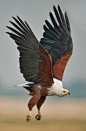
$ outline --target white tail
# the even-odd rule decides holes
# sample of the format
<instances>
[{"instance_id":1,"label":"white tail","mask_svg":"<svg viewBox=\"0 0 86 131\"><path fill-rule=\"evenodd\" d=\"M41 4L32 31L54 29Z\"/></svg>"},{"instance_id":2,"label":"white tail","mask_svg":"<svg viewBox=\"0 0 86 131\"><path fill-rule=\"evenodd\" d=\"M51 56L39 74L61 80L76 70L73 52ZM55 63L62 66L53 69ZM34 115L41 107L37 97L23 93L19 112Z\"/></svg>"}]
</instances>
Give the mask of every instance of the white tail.
<instances>
[{"instance_id":1,"label":"white tail","mask_svg":"<svg viewBox=\"0 0 86 131\"><path fill-rule=\"evenodd\" d=\"M28 85L33 84L35 83L33 82L29 82L27 83L16 85L14 86L16 87L31 87Z\"/></svg>"}]
</instances>

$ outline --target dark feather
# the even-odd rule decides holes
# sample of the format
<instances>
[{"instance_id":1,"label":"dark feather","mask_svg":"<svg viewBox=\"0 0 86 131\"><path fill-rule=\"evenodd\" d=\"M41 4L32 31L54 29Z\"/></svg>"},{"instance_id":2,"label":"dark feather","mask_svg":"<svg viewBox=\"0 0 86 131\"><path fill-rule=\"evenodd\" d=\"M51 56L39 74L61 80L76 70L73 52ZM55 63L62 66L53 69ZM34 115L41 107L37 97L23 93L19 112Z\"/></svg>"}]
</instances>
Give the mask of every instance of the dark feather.
<instances>
[{"instance_id":1,"label":"dark feather","mask_svg":"<svg viewBox=\"0 0 86 131\"><path fill-rule=\"evenodd\" d=\"M59 28L56 22L52 13L50 11L50 17L53 24L55 28L59 29Z\"/></svg>"},{"instance_id":2,"label":"dark feather","mask_svg":"<svg viewBox=\"0 0 86 131\"><path fill-rule=\"evenodd\" d=\"M65 18L68 30L70 31L68 32L71 32L69 19L66 11L65 14Z\"/></svg>"},{"instance_id":3,"label":"dark feather","mask_svg":"<svg viewBox=\"0 0 86 131\"><path fill-rule=\"evenodd\" d=\"M58 22L59 22L59 24L62 28L62 23L59 15L57 10L55 6L53 6L53 7L55 14L56 17Z\"/></svg>"},{"instance_id":4,"label":"dark feather","mask_svg":"<svg viewBox=\"0 0 86 131\"><path fill-rule=\"evenodd\" d=\"M58 9L61 19L63 24L66 25L65 22L65 20L61 9L59 5L58 4Z\"/></svg>"}]
</instances>

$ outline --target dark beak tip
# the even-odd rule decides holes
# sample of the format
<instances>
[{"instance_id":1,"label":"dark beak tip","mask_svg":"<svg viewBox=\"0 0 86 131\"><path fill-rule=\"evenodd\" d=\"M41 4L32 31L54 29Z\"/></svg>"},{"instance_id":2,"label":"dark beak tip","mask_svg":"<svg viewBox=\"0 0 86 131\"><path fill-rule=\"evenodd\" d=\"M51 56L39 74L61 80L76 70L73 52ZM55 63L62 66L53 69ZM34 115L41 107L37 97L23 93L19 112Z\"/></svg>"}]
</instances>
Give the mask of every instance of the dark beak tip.
<instances>
[{"instance_id":1,"label":"dark beak tip","mask_svg":"<svg viewBox=\"0 0 86 131\"><path fill-rule=\"evenodd\" d=\"M68 94L70 95L70 91Z\"/></svg>"}]
</instances>

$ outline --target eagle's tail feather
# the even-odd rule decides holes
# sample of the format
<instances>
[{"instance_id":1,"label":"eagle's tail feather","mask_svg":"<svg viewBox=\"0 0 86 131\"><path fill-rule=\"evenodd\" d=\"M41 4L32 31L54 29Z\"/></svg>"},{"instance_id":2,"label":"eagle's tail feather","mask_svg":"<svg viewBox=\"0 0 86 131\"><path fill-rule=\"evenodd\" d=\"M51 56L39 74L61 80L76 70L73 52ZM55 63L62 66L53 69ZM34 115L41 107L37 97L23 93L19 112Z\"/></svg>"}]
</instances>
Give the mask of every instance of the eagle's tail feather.
<instances>
[{"instance_id":1,"label":"eagle's tail feather","mask_svg":"<svg viewBox=\"0 0 86 131\"><path fill-rule=\"evenodd\" d=\"M16 87L31 87L29 86L35 83L33 82L29 82L27 83L16 85L14 86Z\"/></svg>"}]
</instances>

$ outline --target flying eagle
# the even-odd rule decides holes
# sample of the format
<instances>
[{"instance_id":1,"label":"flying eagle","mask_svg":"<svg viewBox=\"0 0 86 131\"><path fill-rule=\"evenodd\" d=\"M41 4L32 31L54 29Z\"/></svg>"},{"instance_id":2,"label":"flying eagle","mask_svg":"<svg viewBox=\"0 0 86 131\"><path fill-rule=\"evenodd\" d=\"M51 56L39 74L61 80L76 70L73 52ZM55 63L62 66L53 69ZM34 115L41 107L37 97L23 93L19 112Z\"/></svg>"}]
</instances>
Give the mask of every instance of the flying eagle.
<instances>
[{"instance_id":1,"label":"flying eagle","mask_svg":"<svg viewBox=\"0 0 86 131\"><path fill-rule=\"evenodd\" d=\"M43 37L39 42L35 36L27 22L23 22L20 17L17 16L17 18L13 17L13 18L15 22L10 21L10 23L16 28L14 28L7 26L7 28L11 30L14 33L9 32L5 32L13 39L17 45L17 49L19 50L20 54L19 63L20 61L20 70L23 75L23 76L28 83L17 85L23 87L29 91L32 96L28 104L29 111L29 115L26 118L27 122L30 121L32 108L36 105L38 110L38 113L35 118L40 121L41 117L40 109L46 98L46 96L50 96L55 95L61 97L62 97L68 94L70 95L70 92L66 89L63 88L62 80L64 71L67 63L72 54L73 48L73 44L71 36L71 32L69 20L66 11L64 16L62 12L62 11L59 5L58 6L58 7L53 6L54 14L54 15L50 12L49 14L52 24L47 20L45 20L45 25L43 26L44 30Z\"/></svg>"}]
</instances>

